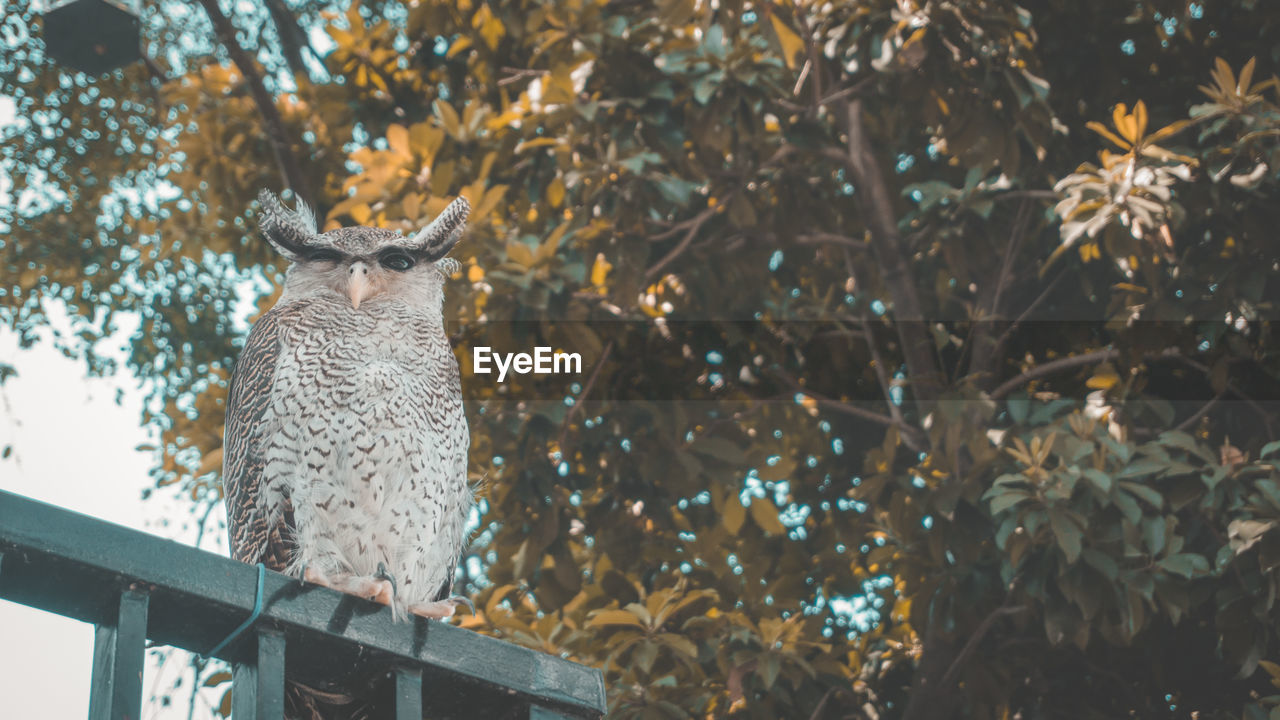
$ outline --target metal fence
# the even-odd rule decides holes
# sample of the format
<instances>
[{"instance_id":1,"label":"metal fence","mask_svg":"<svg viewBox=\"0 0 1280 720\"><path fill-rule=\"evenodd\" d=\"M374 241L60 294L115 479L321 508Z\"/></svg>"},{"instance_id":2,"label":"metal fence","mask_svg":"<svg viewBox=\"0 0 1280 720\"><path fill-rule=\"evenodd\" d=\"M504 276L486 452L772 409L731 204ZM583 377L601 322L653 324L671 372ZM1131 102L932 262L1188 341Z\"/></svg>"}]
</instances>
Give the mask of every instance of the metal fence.
<instances>
[{"instance_id":1,"label":"metal fence","mask_svg":"<svg viewBox=\"0 0 1280 720\"><path fill-rule=\"evenodd\" d=\"M206 654L254 613L256 593L261 592L260 615L236 639L211 654L234 665L233 713L236 720L283 718L286 667L290 678L321 685L361 678L385 678L384 692L394 695L395 720L600 718L606 712L603 679L598 670L442 623L418 618L396 624L385 607L267 571L260 586L256 567L0 490L0 597L96 625L89 717L93 720L138 719L141 711L144 656L148 641Z\"/></svg>"}]
</instances>

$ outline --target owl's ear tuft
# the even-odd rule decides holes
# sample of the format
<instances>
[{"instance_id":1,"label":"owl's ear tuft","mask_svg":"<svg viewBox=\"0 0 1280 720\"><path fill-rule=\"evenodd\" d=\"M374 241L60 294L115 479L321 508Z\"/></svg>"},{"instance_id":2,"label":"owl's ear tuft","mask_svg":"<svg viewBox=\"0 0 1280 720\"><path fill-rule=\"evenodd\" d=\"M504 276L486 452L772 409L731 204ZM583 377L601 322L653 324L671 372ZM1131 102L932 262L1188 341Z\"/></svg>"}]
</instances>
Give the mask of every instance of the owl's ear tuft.
<instances>
[{"instance_id":1,"label":"owl's ear tuft","mask_svg":"<svg viewBox=\"0 0 1280 720\"><path fill-rule=\"evenodd\" d=\"M259 194L258 199L261 206L260 228L264 236L272 246L289 260L297 260L304 256L306 248L314 244L317 233L316 219L310 208L299 199L296 210L288 210L274 194L264 188Z\"/></svg>"},{"instance_id":2,"label":"owl's ear tuft","mask_svg":"<svg viewBox=\"0 0 1280 720\"><path fill-rule=\"evenodd\" d=\"M444 257L460 239L470 212L471 206L465 197L459 195L441 214L412 238L408 243L409 248L429 261L434 262Z\"/></svg>"}]
</instances>

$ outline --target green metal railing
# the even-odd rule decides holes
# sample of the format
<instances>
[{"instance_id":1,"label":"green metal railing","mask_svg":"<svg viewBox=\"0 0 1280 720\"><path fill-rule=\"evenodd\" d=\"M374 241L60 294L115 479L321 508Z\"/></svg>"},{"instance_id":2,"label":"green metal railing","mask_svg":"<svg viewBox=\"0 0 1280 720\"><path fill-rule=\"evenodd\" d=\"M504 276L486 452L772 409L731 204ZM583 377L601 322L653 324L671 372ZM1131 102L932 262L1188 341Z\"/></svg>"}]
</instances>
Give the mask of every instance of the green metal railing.
<instances>
[{"instance_id":1,"label":"green metal railing","mask_svg":"<svg viewBox=\"0 0 1280 720\"><path fill-rule=\"evenodd\" d=\"M607 707L600 671L443 623L416 618L408 622L393 623L388 608L268 571L264 575L262 611L250 627L213 655L233 664L233 712L236 720L282 718L286 668L290 678L321 687L358 678L385 678L385 690L394 700L396 720L472 718L503 719L600 718ZM259 581L259 568L13 494L0 491L0 597L96 625L89 717L93 720L140 718L144 653L148 641L205 654L252 615Z\"/></svg>"}]
</instances>

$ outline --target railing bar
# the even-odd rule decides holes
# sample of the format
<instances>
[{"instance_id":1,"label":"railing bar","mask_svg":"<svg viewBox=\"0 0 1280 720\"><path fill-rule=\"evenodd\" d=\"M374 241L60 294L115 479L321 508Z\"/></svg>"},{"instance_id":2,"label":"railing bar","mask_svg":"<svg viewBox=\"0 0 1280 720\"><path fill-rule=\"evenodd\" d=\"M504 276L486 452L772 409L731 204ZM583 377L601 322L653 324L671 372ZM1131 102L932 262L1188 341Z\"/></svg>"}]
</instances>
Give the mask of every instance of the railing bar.
<instances>
[{"instance_id":1,"label":"railing bar","mask_svg":"<svg viewBox=\"0 0 1280 720\"><path fill-rule=\"evenodd\" d=\"M530 705L528 716L529 720L571 720L570 716L536 705Z\"/></svg>"},{"instance_id":2,"label":"railing bar","mask_svg":"<svg viewBox=\"0 0 1280 720\"><path fill-rule=\"evenodd\" d=\"M149 595L131 588L121 593L116 625L99 625L95 632L95 641L89 717L93 720L138 720L141 714L142 686L149 601Z\"/></svg>"},{"instance_id":3,"label":"railing bar","mask_svg":"<svg viewBox=\"0 0 1280 720\"><path fill-rule=\"evenodd\" d=\"M423 689L422 672L420 668L410 668L401 666L394 669L395 681L395 720L423 720Z\"/></svg>"},{"instance_id":4,"label":"railing bar","mask_svg":"<svg viewBox=\"0 0 1280 720\"><path fill-rule=\"evenodd\" d=\"M257 681L257 711L256 720L282 720L284 711L285 665L285 638L282 632L274 630L259 630L258 636Z\"/></svg>"}]
</instances>

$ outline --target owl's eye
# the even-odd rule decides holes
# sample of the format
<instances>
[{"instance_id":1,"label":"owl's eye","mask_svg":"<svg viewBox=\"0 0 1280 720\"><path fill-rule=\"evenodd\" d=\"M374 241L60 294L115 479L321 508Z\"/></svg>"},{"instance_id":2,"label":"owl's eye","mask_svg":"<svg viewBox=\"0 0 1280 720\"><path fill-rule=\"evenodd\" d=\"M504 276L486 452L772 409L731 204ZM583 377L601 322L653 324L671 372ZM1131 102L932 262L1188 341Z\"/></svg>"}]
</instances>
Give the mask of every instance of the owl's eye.
<instances>
[{"instance_id":1,"label":"owl's eye","mask_svg":"<svg viewBox=\"0 0 1280 720\"><path fill-rule=\"evenodd\" d=\"M413 267L415 263L414 259L407 254L400 252L390 252L379 257L380 264L385 268L397 271L405 271Z\"/></svg>"},{"instance_id":2,"label":"owl's eye","mask_svg":"<svg viewBox=\"0 0 1280 720\"><path fill-rule=\"evenodd\" d=\"M307 254L307 259L312 262L337 262L341 261L342 257L341 253L333 250L317 250Z\"/></svg>"}]
</instances>

